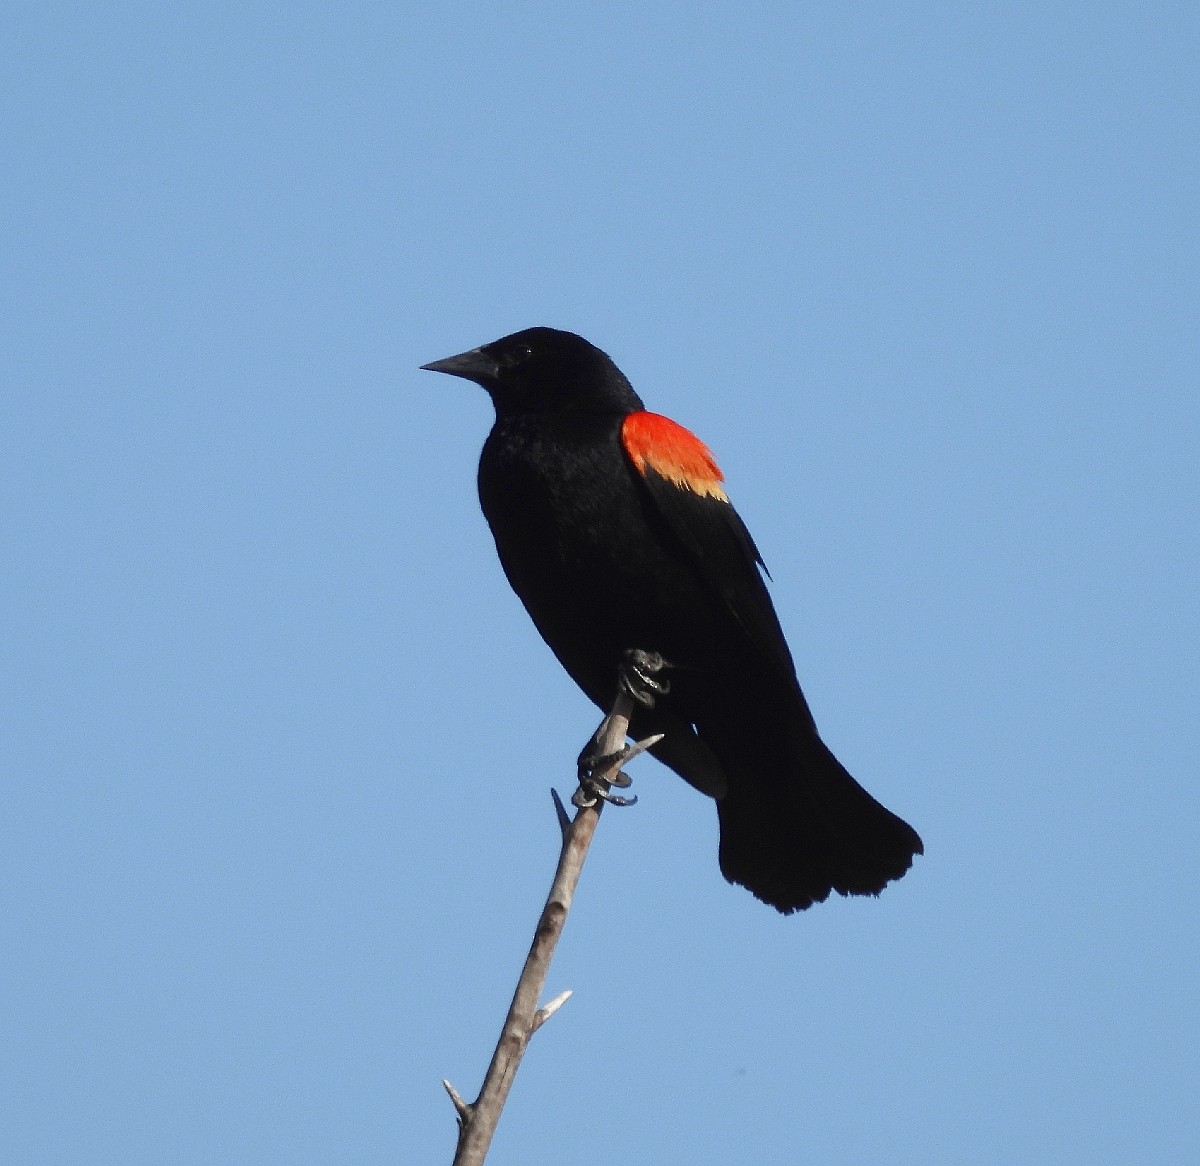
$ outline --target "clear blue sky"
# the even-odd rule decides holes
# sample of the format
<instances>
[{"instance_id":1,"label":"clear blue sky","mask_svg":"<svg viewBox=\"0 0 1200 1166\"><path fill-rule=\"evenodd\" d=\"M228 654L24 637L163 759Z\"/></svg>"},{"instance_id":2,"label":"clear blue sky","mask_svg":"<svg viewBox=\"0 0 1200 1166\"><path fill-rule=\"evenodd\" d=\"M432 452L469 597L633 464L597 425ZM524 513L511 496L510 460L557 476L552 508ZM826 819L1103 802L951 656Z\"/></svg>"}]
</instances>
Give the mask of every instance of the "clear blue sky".
<instances>
[{"instance_id":1,"label":"clear blue sky","mask_svg":"<svg viewBox=\"0 0 1200 1166\"><path fill-rule=\"evenodd\" d=\"M475 461L491 415L484 393L416 366L534 323L576 329L610 352L647 400L713 444L775 579L773 593L823 734L863 782L922 831L928 854L878 901L838 900L785 920L719 878L713 807L651 760L635 765L639 807L605 816L549 986L577 993L531 1048L488 1162L675 1164L1175 1163L1199 1160L1198 441L1200 437L1200 19L1193 4L462 4L15 4L0 47L2 214L3 793L0 814L0 1160L16 1164L449 1163L454 1121L439 1078L476 1090L555 861L550 785L571 789L572 759L596 721L507 591L474 496Z\"/></svg>"}]
</instances>

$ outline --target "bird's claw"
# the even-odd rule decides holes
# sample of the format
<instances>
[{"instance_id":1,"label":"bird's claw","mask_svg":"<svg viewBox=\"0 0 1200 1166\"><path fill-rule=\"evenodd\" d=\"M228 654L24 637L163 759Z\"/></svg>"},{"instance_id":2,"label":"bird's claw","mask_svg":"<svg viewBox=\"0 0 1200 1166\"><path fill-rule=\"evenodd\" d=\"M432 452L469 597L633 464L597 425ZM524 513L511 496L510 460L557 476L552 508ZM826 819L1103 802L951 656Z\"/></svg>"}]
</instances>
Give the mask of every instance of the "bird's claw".
<instances>
[{"instance_id":1,"label":"bird's claw","mask_svg":"<svg viewBox=\"0 0 1200 1166\"><path fill-rule=\"evenodd\" d=\"M636 804L637 798L623 798L618 794L610 793L612 788L628 789L635 781L620 768L610 777L596 777L596 770L616 768L630 757L636 757L639 751L635 745L625 745L615 753L589 753L587 749L581 753L577 763L580 786L571 797L571 804L579 807L594 806L597 801L604 801L613 806L630 806ZM588 743L589 747L594 744L594 739Z\"/></svg>"},{"instance_id":2,"label":"bird's claw","mask_svg":"<svg viewBox=\"0 0 1200 1166\"><path fill-rule=\"evenodd\" d=\"M614 753L599 755L584 751L577 760L579 786L572 798L572 803L579 808L594 806L598 799L617 806L635 805L637 797L627 798L610 793L612 787L623 789L631 787L632 778L620 769L612 777L602 778L595 775L597 770L618 766L631 755L631 746L625 746Z\"/></svg>"},{"instance_id":3,"label":"bird's claw","mask_svg":"<svg viewBox=\"0 0 1200 1166\"><path fill-rule=\"evenodd\" d=\"M596 805L599 800L618 807L634 806L638 800L637 796L626 797L610 793L610 786L617 785L621 788L627 788L631 783L627 775L619 774L613 780L606 780L589 775L581 779L579 786L571 798L572 804L579 808L588 808Z\"/></svg>"},{"instance_id":4,"label":"bird's claw","mask_svg":"<svg viewBox=\"0 0 1200 1166\"><path fill-rule=\"evenodd\" d=\"M579 808L593 807L599 802L606 802L615 806L630 806L637 802L637 796L625 797L611 792L613 788L628 789L632 779L619 768L622 764L656 744L662 739L662 734L656 734L632 745L626 745L613 753L601 754L596 751L606 736L612 720L611 715L606 717L577 760L579 786L572 797L572 804ZM643 707L653 708L656 698L670 692L670 683L656 674L672 666L661 654L638 649L624 651L619 669L620 690ZM602 771L606 776L597 776Z\"/></svg>"},{"instance_id":5,"label":"bird's claw","mask_svg":"<svg viewBox=\"0 0 1200 1166\"><path fill-rule=\"evenodd\" d=\"M674 666L659 653L636 649L625 650L619 672L621 690L643 707L653 708L658 697L668 694L670 690L670 682L664 678L659 678L656 673Z\"/></svg>"},{"instance_id":6,"label":"bird's claw","mask_svg":"<svg viewBox=\"0 0 1200 1166\"><path fill-rule=\"evenodd\" d=\"M630 747L626 745L615 752L604 754L591 753L586 748L577 760L577 775L581 783L592 776L596 771L621 764L629 757ZM610 784L623 788L631 784L631 779L625 773L618 773L615 777L608 779ZM595 742L594 740L589 743L589 749Z\"/></svg>"}]
</instances>

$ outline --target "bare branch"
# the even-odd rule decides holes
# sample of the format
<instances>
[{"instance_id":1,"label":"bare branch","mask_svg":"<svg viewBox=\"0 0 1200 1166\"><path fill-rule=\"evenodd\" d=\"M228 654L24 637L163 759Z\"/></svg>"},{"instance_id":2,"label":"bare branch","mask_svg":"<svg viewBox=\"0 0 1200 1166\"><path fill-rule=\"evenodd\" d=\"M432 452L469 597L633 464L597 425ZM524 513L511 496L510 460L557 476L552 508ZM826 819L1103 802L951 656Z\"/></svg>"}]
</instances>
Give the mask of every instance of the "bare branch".
<instances>
[{"instance_id":1,"label":"bare branch","mask_svg":"<svg viewBox=\"0 0 1200 1166\"><path fill-rule=\"evenodd\" d=\"M555 801L564 840L554 880L536 928L535 935L478 1098L466 1105L449 1084L444 1082L459 1115L459 1137L453 1166L480 1166L484 1160L517 1069L532 1034L557 1010L571 993L564 993L539 1010L537 1005L604 802L598 798L594 805L579 809L571 821L556 793ZM622 752L635 702L622 686L594 744L598 756L612 759L595 771L594 780L605 788L619 776L620 766L631 755ZM649 745L633 746L637 753Z\"/></svg>"}]
</instances>

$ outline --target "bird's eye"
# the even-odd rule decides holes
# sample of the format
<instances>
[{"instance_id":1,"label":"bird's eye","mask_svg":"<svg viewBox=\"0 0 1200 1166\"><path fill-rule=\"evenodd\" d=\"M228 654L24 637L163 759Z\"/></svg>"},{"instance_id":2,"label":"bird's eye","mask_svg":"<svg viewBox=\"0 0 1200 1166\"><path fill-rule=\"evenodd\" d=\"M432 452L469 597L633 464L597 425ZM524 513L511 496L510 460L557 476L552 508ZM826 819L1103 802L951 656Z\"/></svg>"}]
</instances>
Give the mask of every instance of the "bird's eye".
<instances>
[{"instance_id":1,"label":"bird's eye","mask_svg":"<svg viewBox=\"0 0 1200 1166\"><path fill-rule=\"evenodd\" d=\"M506 369L512 369L520 366L530 359L534 353L530 345L524 344L509 347L501 356L501 365Z\"/></svg>"}]
</instances>

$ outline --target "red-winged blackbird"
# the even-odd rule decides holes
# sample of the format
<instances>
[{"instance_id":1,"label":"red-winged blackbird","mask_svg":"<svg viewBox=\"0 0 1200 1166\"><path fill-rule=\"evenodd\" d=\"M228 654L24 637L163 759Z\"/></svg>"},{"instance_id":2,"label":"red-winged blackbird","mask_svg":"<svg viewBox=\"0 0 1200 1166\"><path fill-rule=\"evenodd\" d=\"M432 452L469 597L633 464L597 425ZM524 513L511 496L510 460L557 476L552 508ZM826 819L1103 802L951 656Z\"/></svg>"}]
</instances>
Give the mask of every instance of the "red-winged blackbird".
<instances>
[{"instance_id":1,"label":"red-winged blackbird","mask_svg":"<svg viewBox=\"0 0 1200 1166\"><path fill-rule=\"evenodd\" d=\"M795 675L793 661L759 570L763 559L722 488L723 477L707 447L682 426L649 411L607 354L575 334L538 326L422 367L472 380L489 392L497 417L482 452L478 476L479 496L507 578L563 667L598 706L607 709L626 650L660 652L672 665L669 692L633 718L638 734L666 733L652 753L696 788L716 799L720 828L720 866L724 876L784 913L806 908L836 890L843 894L876 894L907 871L923 843L911 827L876 801L854 780L822 742Z\"/></svg>"}]
</instances>

